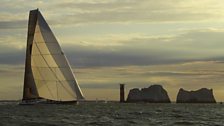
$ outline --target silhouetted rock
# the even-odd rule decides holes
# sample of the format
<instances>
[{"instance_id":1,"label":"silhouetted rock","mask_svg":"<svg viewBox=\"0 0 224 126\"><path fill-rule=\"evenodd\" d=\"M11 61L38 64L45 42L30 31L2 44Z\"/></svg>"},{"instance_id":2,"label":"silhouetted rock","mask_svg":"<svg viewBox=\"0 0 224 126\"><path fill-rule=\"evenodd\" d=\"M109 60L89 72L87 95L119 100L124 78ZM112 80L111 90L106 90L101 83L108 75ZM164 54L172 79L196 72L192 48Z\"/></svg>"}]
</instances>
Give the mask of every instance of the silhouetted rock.
<instances>
[{"instance_id":1,"label":"silhouetted rock","mask_svg":"<svg viewBox=\"0 0 224 126\"><path fill-rule=\"evenodd\" d=\"M166 90L160 85L151 85L150 87L146 88L144 88L140 90L137 88L132 89L130 90L128 95L127 102L143 102L160 103L170 103L170 100Z\"/></svg>"},{"instance_id":2,"label":"silhouetted rock","mask_svg":"<svg viewBox=\"0 0 224 126\"><path fill-rule=\"evenodd\" d=\"M179 103L216 103L216 101L213 95L213 91L214 90L210 89L211 90L204 88L194 91L187 91L181 88L178 93L176 102Z\"/></svg>"}]
</instances>

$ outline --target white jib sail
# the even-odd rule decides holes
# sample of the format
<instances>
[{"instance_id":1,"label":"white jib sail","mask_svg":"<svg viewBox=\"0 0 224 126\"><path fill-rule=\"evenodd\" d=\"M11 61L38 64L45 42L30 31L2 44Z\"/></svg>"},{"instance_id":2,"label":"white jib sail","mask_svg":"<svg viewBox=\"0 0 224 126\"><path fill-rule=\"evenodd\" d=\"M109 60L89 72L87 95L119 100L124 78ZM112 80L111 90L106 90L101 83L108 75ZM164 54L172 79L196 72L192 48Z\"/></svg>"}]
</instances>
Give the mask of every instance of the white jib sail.
<instances>
[{"instance_id":1,"label":"white jib sail","mask_svg":"<svg viewBox=\"0 0 224 126\"><path fill-rule=\"evenodd\" d=\"M37 17L37 21L35 30L31 53L31 66L34 79L39 96L40 97L47 99L59 101L70 101L84 99L83 95L78 84L76 80L69 64L56 39L48 25L40 13L38 13Z\"/></svg>"}]
</instances>

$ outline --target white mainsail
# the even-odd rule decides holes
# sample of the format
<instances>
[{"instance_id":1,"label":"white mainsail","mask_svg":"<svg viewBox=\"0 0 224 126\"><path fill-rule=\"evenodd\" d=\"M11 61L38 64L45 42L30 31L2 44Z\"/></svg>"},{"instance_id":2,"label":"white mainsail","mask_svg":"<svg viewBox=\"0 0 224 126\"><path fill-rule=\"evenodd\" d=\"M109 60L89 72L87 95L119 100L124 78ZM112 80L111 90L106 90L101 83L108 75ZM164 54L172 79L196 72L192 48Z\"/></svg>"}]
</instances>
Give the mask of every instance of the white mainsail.
<instances>
[{"instance_id":1,"label":"white mainsail","mask_svg":"<svg viewBox=\"0 0 224 126\"><path fill-rule=\"evenodd\" d=\"M43 98L45 99L57 101L74 101L84 99L83 95L79 86L75 78L71 68L59 44L51 30L41 14L38 9L30 11L27 45L26 60L26 66L24 84L24 92L23 99Z\"/></svg>"}]
</instances>

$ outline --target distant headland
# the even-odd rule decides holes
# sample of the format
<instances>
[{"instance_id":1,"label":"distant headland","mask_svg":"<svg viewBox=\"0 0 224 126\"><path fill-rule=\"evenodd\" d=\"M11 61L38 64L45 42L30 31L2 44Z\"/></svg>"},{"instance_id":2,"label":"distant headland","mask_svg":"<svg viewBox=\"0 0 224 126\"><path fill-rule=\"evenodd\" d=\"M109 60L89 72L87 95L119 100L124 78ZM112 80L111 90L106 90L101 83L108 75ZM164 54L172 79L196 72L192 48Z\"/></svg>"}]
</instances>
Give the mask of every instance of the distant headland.
<instances>
[{"instance_id":1,"label":"distant headland","mask_svg":"<svg viewBox=\"0 0 224 126\"><path fill-rule=\"evenodd\" d=\"M133 103L134 102L138 102L157 103L171 103L170 99L167 92L161 85L155 84L153 85L152 85L147 88L141 88L143 89L136 88L130 89L129 93L128 94L127 99L125 102ZM180 88L176 99L176 103L216 103L215 97L214 97L213 93L213 89L202 88L198 90L194 91L187 91L182 88ZM124 97L123 95L122 97Z\"/></svg>"},{"instance_id":2,"label":"distant headland","mask_svg":"<svg viewBox=\"0 0 224 126\"><path fill-rule=\"evenodd\" d=\"M216 103L216 101L213 95L213 91L212 89L202 88L198 90L194 91L187 91L181 88L178 93L176 101L178 103Z\"/></svg>"},{"instance_id":3,"label":"distant headland","mask_svg":"<svg viewBox=\"0 0 224 126\"><path fill-rule=\"evenodd\" d=\"M127 102L143 102L160 103L170 103L170 99L168 95L166 90L160 85L152 85L147 88L143 88L140 90L137 88L132 89L130 90L128 95Z\"/></svg>"}]
</instances>

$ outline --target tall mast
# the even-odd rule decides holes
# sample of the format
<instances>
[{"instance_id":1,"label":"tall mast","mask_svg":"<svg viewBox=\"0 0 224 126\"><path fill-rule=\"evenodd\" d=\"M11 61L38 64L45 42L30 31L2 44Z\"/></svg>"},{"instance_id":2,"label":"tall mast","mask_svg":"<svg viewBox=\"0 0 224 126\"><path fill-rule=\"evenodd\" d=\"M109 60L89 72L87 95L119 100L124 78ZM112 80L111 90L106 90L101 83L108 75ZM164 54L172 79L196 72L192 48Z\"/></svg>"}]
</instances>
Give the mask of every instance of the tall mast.
<instances>
[{"instance_id":1,"label":"tall mast","mask_svg":"<svg viewBox=\"0 0 224 126\"><path fill-rule=\"evenodd\" d=\"M31 55L33 42L35 29L36 23L37 23L38 9L34 10L31 10L29 14L28 30L27 37L28 35L27 40L26 57L25 63L25 67L24 82L23 96L23 100L31 99L36 98L38 98L38 94L35 83L34 81L32 72L31 67Z\"/></svg>"}]
</instances>

